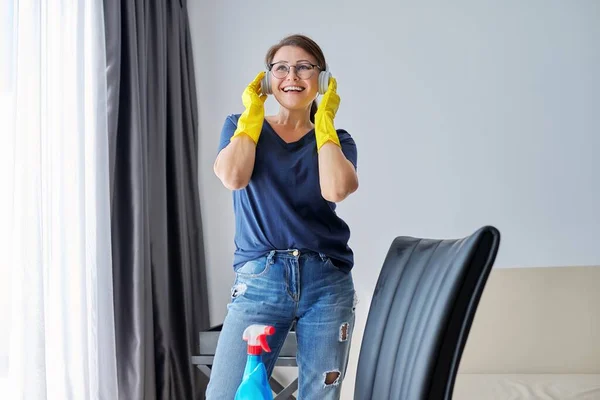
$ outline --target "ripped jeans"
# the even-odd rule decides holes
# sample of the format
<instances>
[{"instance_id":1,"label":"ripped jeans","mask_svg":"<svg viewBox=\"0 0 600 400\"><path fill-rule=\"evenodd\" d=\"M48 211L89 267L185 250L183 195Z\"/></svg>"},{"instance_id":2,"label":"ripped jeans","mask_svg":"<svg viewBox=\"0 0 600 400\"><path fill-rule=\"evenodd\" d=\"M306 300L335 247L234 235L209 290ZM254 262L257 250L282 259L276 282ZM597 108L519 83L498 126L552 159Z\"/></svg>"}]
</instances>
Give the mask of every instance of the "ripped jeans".
<instances>
[{"instance_id":1,"label":"ripped jeans","mask_svg":"<svg viewBox=\"0 0 600 400\"><path fill-rule=\"evenodd\" d=\"M269 377L273 370L276 359L293 322L296 321L298 377L298 399L303 400L340 399L341 386L347 366L354 322L355 292L351 273L344 272L335 267L329 258L321 254L291 249L272 251L267 255L246 263L237 269L235 282L232 289L232 297L219 339L206 395L208 400L233 400L242 378L246 360L246 343L242 338L243 331L251 324L271 325L275 327L275 334L266 338L272 352L262 354Z\"/></svg>"}]
</instances>

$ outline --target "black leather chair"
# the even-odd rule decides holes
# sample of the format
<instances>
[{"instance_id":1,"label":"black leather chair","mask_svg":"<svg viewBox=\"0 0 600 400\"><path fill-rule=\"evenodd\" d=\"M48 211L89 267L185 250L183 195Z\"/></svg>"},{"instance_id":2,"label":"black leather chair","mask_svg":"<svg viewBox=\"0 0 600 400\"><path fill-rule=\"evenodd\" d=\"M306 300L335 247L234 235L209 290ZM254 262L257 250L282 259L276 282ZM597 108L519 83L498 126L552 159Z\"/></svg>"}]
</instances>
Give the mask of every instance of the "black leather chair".
<instances>
[{"instance_id":1,"label":"black leather chair","mask_svg":"<svg viewBox=\"0 0 600 400\"><path fill-rule=\"evenodd\" d=\"M492 226L485 226L466 238L451 240L439 240L408 237L397 237L392 243L379 276L370 307L359 357L355 389L355 400L442 400L451 399L457 372L463 351L480 298L496 257L500 241L500 232Z\"/></svg>"}]
</instances>

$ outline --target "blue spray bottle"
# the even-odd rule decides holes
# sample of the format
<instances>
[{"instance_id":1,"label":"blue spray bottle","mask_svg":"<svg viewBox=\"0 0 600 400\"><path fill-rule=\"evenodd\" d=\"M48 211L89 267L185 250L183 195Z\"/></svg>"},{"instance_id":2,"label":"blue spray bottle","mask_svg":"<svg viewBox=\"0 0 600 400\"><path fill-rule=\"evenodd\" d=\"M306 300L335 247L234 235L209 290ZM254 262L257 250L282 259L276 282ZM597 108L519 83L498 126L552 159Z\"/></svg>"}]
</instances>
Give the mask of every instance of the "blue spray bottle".
<instances>
[{"instance_id":1,"label":"blue spray bottle","mask_svg":"<svg viewBox=\"0 0 600 400\"><path fill-rule=\"evenodd\" d=\"M242 381L236 393L235 400L273 400L273 395L268 380L267 372L264 364L262 360L262 351L271 352L270 348L266 340L266 335L272 335L275 331L274 326L260 325L251 325L243 332L243 339L248 342L247 349L247 361Z\"/></svg>"}]
</instances>

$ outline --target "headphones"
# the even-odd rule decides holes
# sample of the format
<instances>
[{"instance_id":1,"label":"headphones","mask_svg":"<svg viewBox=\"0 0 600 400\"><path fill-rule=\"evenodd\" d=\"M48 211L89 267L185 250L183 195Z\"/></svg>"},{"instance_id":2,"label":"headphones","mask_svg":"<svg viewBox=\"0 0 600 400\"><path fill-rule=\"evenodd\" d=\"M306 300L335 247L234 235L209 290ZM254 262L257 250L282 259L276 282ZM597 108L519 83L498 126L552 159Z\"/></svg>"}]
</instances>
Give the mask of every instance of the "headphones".
<instances>
[{"instance_id":1,"label":"headphones","mask_svg":"<svg viewBox=\"0 0 600 400\"><path fill-rule=\"evenodd\" d=\"M332 76L327 63L324 71L323 69L319 74L318 79L318 93L323 94L327 91L329 84L330 77ZM261 90L263 94L269 95L273 93L271 83L271 71L267 68L266 72L261 82Z\"/></svg>"}]
</instances>

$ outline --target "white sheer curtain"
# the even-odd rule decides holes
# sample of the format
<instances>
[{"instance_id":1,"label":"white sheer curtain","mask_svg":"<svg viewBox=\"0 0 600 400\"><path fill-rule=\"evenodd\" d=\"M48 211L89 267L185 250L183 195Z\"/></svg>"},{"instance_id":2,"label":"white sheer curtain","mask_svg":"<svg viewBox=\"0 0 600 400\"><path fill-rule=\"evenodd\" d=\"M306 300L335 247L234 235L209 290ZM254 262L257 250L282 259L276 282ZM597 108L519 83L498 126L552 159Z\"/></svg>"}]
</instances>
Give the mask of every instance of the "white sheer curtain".
<instances>
[{"instance_id":1,"label":"white sheer curtain","mask_svg":"<svg viewBox=\"0 0 600 400\"><path fill-rule=\"evenodd\" d=\"M2 136L3 155L13 164L8 167L9 175L2 189L9 212L4 211L10 218L1 224L7 238L8 268L3 269L10 277L7 385L11 392L0 394L2 399L118 399L116 365L111 262L108 160L103 2L95 0L1 0L12 6L12 44L10 53L13 68L3 69L10 77L10 95L13 102L13 128L6 137Z\"/></svg>"}]
</instances>

